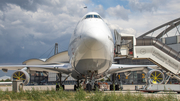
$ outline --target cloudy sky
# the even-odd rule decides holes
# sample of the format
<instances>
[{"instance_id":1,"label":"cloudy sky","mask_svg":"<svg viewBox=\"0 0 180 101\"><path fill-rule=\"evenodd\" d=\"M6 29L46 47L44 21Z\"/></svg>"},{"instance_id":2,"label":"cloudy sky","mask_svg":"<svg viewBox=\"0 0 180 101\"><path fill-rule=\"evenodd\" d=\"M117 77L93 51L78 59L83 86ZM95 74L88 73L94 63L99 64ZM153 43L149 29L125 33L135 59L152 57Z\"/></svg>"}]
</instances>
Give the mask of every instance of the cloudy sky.
<instances>
[{"instance_id":1,"label":"cloudy sky","mask_svg":"<svg viewBox=\"0 0 180 101\"><path fill-rule=\"evenodd\" d=\"M7 64L20 64L24 61L28 59L35 58L46 58L54 53L51 50L55 43L59 43L59 51L67 50L70 38L77 23L86 13L91 11L98 12L104 19L112 30L117 29L121 33L134 34L136 37L164 23L180 17L180 0L0 0L0 65ZM87 8L85 9L85 5Z\"/></svg>"}]
</instances>

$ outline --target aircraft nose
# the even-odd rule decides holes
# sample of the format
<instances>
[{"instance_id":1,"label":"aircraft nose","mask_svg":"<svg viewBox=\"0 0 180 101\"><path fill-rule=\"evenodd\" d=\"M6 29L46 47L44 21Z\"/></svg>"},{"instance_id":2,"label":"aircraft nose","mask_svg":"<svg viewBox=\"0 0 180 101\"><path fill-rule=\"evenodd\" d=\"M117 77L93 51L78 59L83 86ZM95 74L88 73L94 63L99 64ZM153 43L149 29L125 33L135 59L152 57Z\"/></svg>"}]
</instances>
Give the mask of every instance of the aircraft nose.
<instances>
[{"instance_id":1,"label":"aircraft nose","mask_svg":"<svg viewBox=\"0 0 180 101\"><path fill-rule=\"evenodd\" d=\"M103 31L97 28L93 28L89 30L88 30L85 35L84 39L84 43L87 48L95 51L99 50L104 47L105 36L104 38L105 35L103 35Z\"/></svg>"}]
</instances>

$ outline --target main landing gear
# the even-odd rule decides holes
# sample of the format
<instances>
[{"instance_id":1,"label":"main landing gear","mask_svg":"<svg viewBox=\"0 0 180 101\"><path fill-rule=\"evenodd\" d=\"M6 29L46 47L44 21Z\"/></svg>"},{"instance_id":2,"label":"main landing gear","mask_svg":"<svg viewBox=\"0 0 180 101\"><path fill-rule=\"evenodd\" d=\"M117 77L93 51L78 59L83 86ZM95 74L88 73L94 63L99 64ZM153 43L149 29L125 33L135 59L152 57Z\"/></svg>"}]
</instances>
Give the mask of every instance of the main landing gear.
<instances>
[{"instance_id":1,"label":"main landing gear","mask_svg":"<svg viewBox=\"0 0 180 101\"><path fill-rule=\"evenodd\" d=\"M77 82L77 83L78 84L74 85L74 91L75 91L80 87L80 83L78 79Z\"/></svg>"},{"instance_id":2,"label":"main landing gear","mask_svg":"<svg viewBox=\"0 0 180 101\"><path fill-rule=\"evenodd\" d=\"M116 76L115 72L112 76L112 84L110 86L110 90L117 90L121 89L122 91L123 88L118 86L121 86L119 84L115 84Z\"/></svg>"},{"instance_id":3,"label":"main landing gear","mask_svg":"<svg viewBox=\"0 0 180 101\"><path fill-rule=\"evenodd\" d=\"M111 85L110 86L110 90L119 90L119 85L117 84L118 85L113 84ZM116 87L115 88L115 89L112 88ZM113 85L114 85L114 86L113 87Z\"/></svg>"},{"instance_id":4,"label":"main landing gear","mask_svg":"<svg viewBox=\"0 0 180 101\"><path fill-rule=\"evenodd\" d=\"M87 91L98 90L100 87L96 81L94 84L89 83L87 84L86 85L86 89Z\"/></svg>"},{"instance_id":5,"label":"main landing gear","mask_svg":"<svg viewBox=\"0 0 180 101\"><path fill-rule=\"evenodd\" d=\"M62 75L63 74L59 73L57 74L58 78L56 82L57 82L56 85L56 90L59 90L59 88L62 87L64 91L64 85L62 85L62 80L61 79ZM59 81L60 86L58 84L58 79Z\"/></svg>"},{"instance_id":6,"label":"main landing gear","mask_svg":"<svg viewBox=\"0 0 180 101\"><path fill-rule=\"evenodd\" d=\"M89 82L87 85L86 83L86 90L88 91L92 91L92 86Z\"/></svg>"},{"instance_id":7,"label":"main landing gear","mask_svg":"<svg viewBox=\"0 0 180 101\"><path fill-rule=\"evenodd\" d=\"M95 82L95 76L97 76L98 72L96 71L88 71L88 75L91 77L89 78L86 77L86 81L85 79L86 83L86 89L87 91L91 91L94 90L99 89L99 85L98 84L96 80Z\"/></svg>"}]
</instances>

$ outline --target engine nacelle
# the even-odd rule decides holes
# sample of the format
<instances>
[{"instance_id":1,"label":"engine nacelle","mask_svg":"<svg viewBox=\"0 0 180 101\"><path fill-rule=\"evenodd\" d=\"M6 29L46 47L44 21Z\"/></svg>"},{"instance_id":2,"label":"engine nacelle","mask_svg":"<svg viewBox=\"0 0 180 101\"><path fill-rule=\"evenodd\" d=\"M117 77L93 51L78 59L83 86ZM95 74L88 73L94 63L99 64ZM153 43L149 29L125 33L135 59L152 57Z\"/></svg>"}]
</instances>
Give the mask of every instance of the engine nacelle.
<instances>
[{"instance_id":1,"label":"engine nacelle","mask_svg":"<svg viewBox=\"0 0 180 101\"><path fill-rule=\"evenodd\" d=\"M30 76L29 75L26 71L22 70L17 70L19 71L14 72L11 77L12 82L14 80L18 80L23 81L23 85L27 85L28 84L30 80Z\"/></svg>"},{"instance_id":2,"label":"engine nacelle","mask_svg":"<svg viewBox=\"0 0 180 101\"><path fill-rule=\"evenodd\" d=\"M150 70L147 74L146 77L146 81L149 82L150 80L150 83L155 84L162 84L164 82L165 78L164 73L163 72L159 70L153 69L154 70Z\"/></svg>"}]
</instances>

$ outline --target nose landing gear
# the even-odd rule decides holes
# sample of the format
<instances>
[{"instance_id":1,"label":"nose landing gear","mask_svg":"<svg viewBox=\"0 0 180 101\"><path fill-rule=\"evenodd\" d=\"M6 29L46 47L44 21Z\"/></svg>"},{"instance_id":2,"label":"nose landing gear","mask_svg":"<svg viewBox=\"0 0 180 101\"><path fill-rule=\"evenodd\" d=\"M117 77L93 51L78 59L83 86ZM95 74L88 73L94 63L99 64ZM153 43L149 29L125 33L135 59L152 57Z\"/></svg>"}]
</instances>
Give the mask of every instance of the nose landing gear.
<instances>
[{"instance_id":1,"label":"nose landing gear","mask_svg":"<svg viewBox=\"0 0 180 101\"><path fill-rule=\"evenodd\" d=\"M89 78L86 77L85 83L86 85L86 90L88 91L92 91L94 88L94 90L99 89L99 85L98 84L96 80L95 82L95 76L98 74L97 71L93 71L92 73L92 71L88 71L88 75L91 77Z\"/></svg>"}]
</instances>

